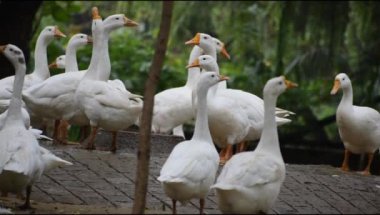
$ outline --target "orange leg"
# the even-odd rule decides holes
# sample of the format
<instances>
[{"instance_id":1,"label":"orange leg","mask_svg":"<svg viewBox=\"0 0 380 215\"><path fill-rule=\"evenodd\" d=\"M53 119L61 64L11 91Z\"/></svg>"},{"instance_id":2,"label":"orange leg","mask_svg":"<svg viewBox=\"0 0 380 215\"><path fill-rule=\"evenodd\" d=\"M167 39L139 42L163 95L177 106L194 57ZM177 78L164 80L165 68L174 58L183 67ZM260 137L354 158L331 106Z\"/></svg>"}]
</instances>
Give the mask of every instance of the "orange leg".
<instances>
[{"instance_id":1,"label":"orange leg","mask_svg":"<svg viewBox=\"0 0 380 215\"><path fill-rule=\"evenodd\" d=\"M177 214L176 207L176 200L172 199L172 203L173 207L172 212L173 214Z\"/></svg>"},{"instance_id":2,"label":"orange leg","mask_svg":"<svg viewBox=\"0 0 380 215\"><path fill-rule=\"evenodd\" d=\"M199 203L200 201L200 213L201 215L205 213L203 211L205 203L205 199L200 199Z\"/></svg>"},{"instance_id":3,"label":"orange leg","mask_svg":"<svg viewBox=\"0 0 380 215\"><path fill-rule=\"evenodd\" d=\"M58 132L58 137L59 141L63 143L63 144L67 144L68 134L68 130L69 124L68 122L64 120L60 120L60 123L58 128L59 134Z\"/></svg>"},{"instance_id":4,"label":"orange leg","mask_svg":"<svg viewBox=\"0 0 380 215\"><path fill-rule=\"evenodd\" d=\"M365 169L362 173L364 175L371 175L370 170L371 164L373 160L374 155L373 153L369 153L368 156L368 163Z\"/></svg>"},{"instance_id":5,"label":"orange leg","mask_svg":"<svg viewBox=\"0 0 380 215\"><path fill-rule=\"evenodd\" d=\"M349 162L350 150L349 152L346 148L345 150L345 153L343 163L341 168L343 171L347 171L351 170L349 168Z\"/></svg>"},{"instance_id":6,"label":"orange leg","mask_svg":"<svg viewBox=\"0 0 380 215\"><path fill-rule=\"evenodd\" d=\"M90 139L86 148L86 149L91 150L95 149L94 142L95 138L97 133L98 127L91 127L92 130L91 133Z\"/></svg>"},{"instance_id":7,"label":"orange leg","mask_svg":"<svg viewBox=\"0 0 380 215\"><path fill-rule=\"evenodd\" d=\"M238 149L237 150L238 154L240 152L242 152L246 150L246 141L244 141L240 142L237 146Z\"/></svg>"},{"instance_id":8,"label":"orange leg","mask_svg":"<svg viewBox=\"0 0 380 215\"><path fill-rule=\"evenodd\" d=\"M117 131L113 131L112 134L112 144L111 149L110 151L114 153L116 152L117 148L116 144L117 140L116 142L117 138Z\"/></svg>"},{"instance_id":9,"label":"orange leg","mask_svg":"<svg viewBox=\"0 0 380 215\"><path fill-rule=\"evenodd\" d=\"M221 162L225 160L226 152L227 151L226 148L222 148L219 154L220 158L220 163L221 165L225 164Z\"/></svg>"},{"instance_id":10,"label":"orange leg","mask_svg":"<svg viewBox=\"0 0 380 215\"><path fill-rule=\"evenodd\" d=\"M53 140L53 143L58 143L59 141L58 142L59 132L59 128L60 120L55 120L54 127L53 138L52 136Z\"/></svg>"},{"instance_id":11,"label":"orange leg","mask_svg":"<svg viewBox=\"0 0 380 215\"><path fill-rule=\"evenodd\" d=\"M225 156L226 162L232 157L233 153L233 145L229 144L227 146L226 158Z\"/></svg>"},{"instance_id":12,"label":"orange leg","mask_svg":"<svg viewBox=\"0 0 380 215\"><path fill-rule=\"evenodd\" d=\"M222 149L225 150L224 155L224 156L220 158L220 163L218 164L223 165L232 157L233 151L233 145L229 144L227 144L226 148Z\"/></svg>"}]
</instances>

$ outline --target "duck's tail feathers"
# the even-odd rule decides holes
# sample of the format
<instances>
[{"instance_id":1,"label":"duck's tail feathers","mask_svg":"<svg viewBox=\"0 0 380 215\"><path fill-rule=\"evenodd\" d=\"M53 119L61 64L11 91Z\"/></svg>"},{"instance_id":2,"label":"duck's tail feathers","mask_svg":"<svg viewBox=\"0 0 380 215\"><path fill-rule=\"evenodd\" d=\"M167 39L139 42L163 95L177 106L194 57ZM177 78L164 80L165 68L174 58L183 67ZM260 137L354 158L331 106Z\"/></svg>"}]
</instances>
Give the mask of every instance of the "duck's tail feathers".
<instances>
[{"instance_id":1,"label":"duck's tail feathers","mask_svg":"<svg viewBox=\"0 0 380 215\"><path fill-rule=\"evenodd\" d=\"M219 183L212 185L211 188L212 189L229 190L231 190L235 189L235 186L228 184L220 183Z\"/></svg>"},{"instance_id":2,"label":"duck's tail feathers","mask_svg":"<svg viewBox=\"0 0 380 215\"><path fill-rule=\"evenodd\" d=\"M276 117L276 122L278 126L280 126L284 124L292 122L291 121L291 120L286 118Z\"/></svg>"},{"instance_id":3,"label":"duck's tail feathers","mask_svg":"<svg viewBox=\"0 0 380 215\"><path fill-rule=\"evenodd\" d=\"M296 115L295 113L290 111L279 108L276 108L276 116L279 117L287 117L291 115Z\"/></svg>"},{"instance_id":4,"label":"duck's tail feathers","mask_svg":"<svg viewBox=\"0 0 380 215\"><path fill-rule=\"evenodd\" d=\"M44 170L45 172L57 167L68 165L74 165L70 162L60 158L53 154L48 150L42 147L40 147L40 149L42 153L42 158L45 165L45 169Z\"/></svg>"}]
</instances>

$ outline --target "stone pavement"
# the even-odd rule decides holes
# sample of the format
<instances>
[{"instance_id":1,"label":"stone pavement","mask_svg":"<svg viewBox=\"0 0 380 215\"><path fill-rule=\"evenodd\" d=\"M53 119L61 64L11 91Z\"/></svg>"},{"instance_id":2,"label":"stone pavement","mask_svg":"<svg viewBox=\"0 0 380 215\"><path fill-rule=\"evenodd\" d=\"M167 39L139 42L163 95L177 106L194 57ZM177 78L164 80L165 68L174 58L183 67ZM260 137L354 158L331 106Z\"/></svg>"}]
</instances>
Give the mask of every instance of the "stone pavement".
<instances>
[{"instance_id":1,"label":"stone pavement","mask_svg":"<svg viewBox=\"0 0 380 215\"><path fill-rule=\"evenodd\" d=\"M132 207L134 195L136 156L130 149L121 149L115 154L105 151L96 150L92 151L83 150L75 146L53 146L48 141L41 144L59 156L71 162L75 165L55 169L43 176L34 186L31 198L34 202L49 203L57 202L66 204L103 206L112 207ZM336 168L325 165L286 165L287 175L278 199L271 212L277 214L350 214L359 214L380 213L380 176L362 176L355 172L345 173ZM171 213L171 201L164 193L160 184L156 179L170 151L165 150L161 152L156 150L163 147L157 147L152 150L149 180L149 186L147 196L147 209L162 213ZM214 192L212 190L206 200L206 213L211 214L219 213ZM185 206L177 206L178 213L199 214L198 201L194 200Z\"/></svg>"}]
</instances>

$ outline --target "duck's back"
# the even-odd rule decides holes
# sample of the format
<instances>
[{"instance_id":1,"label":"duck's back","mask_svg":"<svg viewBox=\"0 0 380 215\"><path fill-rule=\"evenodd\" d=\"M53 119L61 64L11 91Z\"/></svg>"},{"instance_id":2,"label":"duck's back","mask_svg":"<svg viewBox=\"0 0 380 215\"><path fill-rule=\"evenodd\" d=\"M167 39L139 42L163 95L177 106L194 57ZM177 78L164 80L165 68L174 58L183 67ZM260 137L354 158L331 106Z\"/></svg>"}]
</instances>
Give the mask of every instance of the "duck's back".
<instances>
[{"instance_id":1,"label":"duck's back","mask_svg":"<svg viewBox=\"0 0 380 215\"><path fill-rule=\"evenodd\" d=\"M211 187L216 189L220 208L225 213L257 213L261 211L267 212L273 204L279 194L281 186L285 178L285 167L284 162L267 154L253 152L243 152L233 156L228 162L227 162L217 180L216 184ZM240 201L236 201L236 199L241 199Z\"/></svg>"},{"instance_id":2,"label":"duck's back","mask_svg":"<svg viewBox=\"0 0 380 215\"><path fill-rule=\"evenodd\" d=\"M167 133L168 132L175 127L186 122L190 120L194 117L194 113L192 108L191 99L191 88L184 86L166 90L159 93L155 95L154 100L154 104L152 124L152 130L155 132Z\"/></svg>"},{"instance_id":3,"label":"duck's back","mask_svg":"<svg viewBox=\"0 0 380 215\"><path fill-rule=\"evenodd\" d=\"M68 73L64 73L53 76L40 83L33 86L23 92L23 98L28 107L34 113L50 118L60 118L64 115L75 110L75 105L73 104L75 91L77 87L79 82L85 73L83 72L72 72Z\"/></svg>"},{"instance_id":4,"label":"duck's back","mask_svg":"<svg viewBox=\"0 0 380 215\"><path fill-rule=\"evenodd\" d=\"M208 193L210 187L214 181L219 162L219 157L215 147L208 143L202 144L195 143L192 141L183 141L176 146L162 167L158 180L162 182L167 195L172 198L183 202L193 198L197 198L202 197Z\"/></svg>"}]
</instances>

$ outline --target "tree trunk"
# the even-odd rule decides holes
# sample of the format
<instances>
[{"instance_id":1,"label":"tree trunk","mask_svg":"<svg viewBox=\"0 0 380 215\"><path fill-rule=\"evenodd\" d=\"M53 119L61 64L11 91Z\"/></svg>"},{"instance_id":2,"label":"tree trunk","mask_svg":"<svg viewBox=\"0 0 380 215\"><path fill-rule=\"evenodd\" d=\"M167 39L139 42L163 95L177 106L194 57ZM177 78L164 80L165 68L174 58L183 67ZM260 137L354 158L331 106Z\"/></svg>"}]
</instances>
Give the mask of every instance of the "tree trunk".
<instances>
[{"instance_id":1,"label":"tree trunk","mask_svg":"<svg viewBox=\"0 0 380 215\"><path fill-rule=\"evenodd\" d=\"M158 83L166 51L169 36L171 20L174 1L163 1L161 20L160 29L153 59L150 69L148 78L145 84L144 101L141 123L140 130L138 152L137 156L138 160L136 172L136 176L135 195L132 213L135 214L142 214L145 210L146 196L148 185L149 166L150 154L151 125L154 100L154 96L156 91L156 87Z\"/></svg>"},{"instance_id":2,"label":"tree trunk","mask_svg":"<svg viewBox=\"0 0 380 215\"><path fill-rule=\"evenodd\" d=\"M30 55L29 47L29 43L33 35L32 29L35 16L42 2L42 1L0 1L0 27L1 31L0 38L0 45L3 45L11 43L19 47L24 53L27 63L29 60ZM0 79L14 74L15 72L13 67L11 63L2 55L0 57Z\"/></svg>"}]
</instances>

